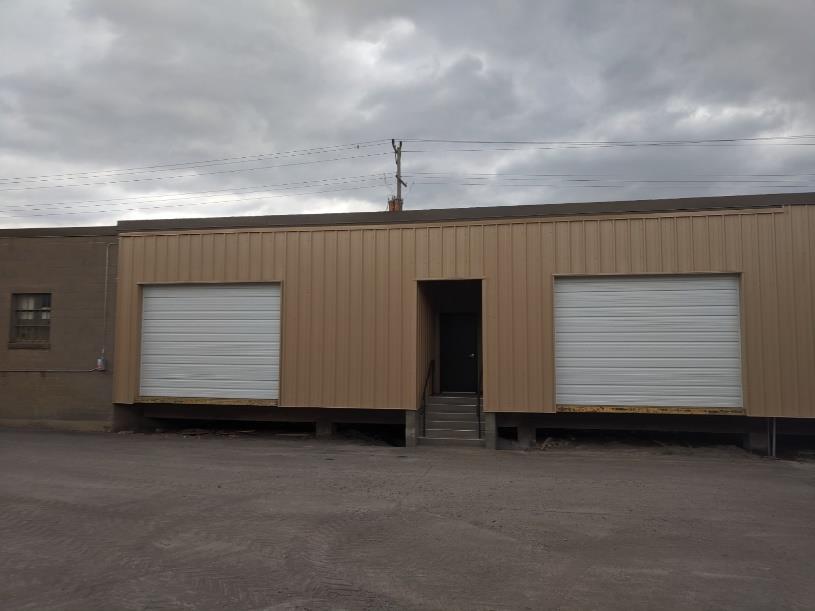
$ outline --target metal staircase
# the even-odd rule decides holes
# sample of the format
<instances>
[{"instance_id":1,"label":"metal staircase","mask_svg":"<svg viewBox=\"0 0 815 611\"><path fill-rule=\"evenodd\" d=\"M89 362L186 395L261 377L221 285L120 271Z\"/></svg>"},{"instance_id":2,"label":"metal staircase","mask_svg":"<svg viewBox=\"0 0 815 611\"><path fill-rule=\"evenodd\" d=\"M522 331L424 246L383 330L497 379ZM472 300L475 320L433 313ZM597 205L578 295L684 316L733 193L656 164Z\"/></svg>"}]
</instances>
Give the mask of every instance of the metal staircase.
<instances>
[{"instance_id":1,"label":"metal staircase","mask_svg":"<svg viewBox=\"0 0 815 611\"><path fill-rule=\"evenodd\" d=\"M430 396L425 399L423 414L424 418L423 427L423 436L419 437L418 441L420 445L468 446L475 447L484 446L480 409L480 397L475 393L444 393Z\"/></svg>"}]
</instances>

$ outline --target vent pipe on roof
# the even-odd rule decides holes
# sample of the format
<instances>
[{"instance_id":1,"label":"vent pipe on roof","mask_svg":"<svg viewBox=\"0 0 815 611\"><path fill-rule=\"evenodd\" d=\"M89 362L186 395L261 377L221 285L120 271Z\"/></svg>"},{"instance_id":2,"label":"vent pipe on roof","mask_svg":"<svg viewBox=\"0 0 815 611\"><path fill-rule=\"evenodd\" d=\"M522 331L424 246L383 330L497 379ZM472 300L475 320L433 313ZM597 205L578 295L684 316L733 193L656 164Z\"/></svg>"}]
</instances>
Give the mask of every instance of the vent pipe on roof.
<instances>
[{"instance_id":1,"label":"vent pipe on roof","mask_svg":"<svg viewBox=\"0 0 815 611\"><path fill-rule=\"evenodd\" d=\"M403 204L403 199L396 197L391 197L388 201L388 212L398 212L402 210Z\"/></svg>"}]
</instances>

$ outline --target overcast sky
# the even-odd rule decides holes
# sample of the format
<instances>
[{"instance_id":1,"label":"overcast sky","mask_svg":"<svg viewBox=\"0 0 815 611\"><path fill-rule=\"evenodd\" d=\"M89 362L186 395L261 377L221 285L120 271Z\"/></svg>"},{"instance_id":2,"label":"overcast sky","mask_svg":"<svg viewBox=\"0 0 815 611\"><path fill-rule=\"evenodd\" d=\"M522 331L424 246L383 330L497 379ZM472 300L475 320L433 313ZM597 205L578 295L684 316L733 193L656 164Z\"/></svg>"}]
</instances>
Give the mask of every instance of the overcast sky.
<instances>
[{"instance_id":1,"label":"overcast sky","mask_svg":"<svg viewBox=\"0 0 815 611\"><path fill-rule=\"evenodd\" d=\"M592 1L415 2L378 0L331 2L160 0L0 0L0 227L111 224L121 219L383 209L394 188L390 138L404 138L405 208L423 208L815 190L815 138L653 146L602 146L577 143L753 138L815 134L815 0Z\"/></svg>"}]
</instances>

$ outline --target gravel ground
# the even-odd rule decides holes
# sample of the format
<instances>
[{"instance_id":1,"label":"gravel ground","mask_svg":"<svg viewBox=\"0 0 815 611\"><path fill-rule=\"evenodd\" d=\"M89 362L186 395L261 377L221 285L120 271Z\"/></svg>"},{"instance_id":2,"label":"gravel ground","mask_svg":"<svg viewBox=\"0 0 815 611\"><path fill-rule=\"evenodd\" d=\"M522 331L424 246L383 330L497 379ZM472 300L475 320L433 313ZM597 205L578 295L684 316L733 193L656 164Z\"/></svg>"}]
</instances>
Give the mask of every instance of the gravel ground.
<instances>
[{"instance_id":1,"label":"gravel ground","mask_svg":"<svg viewBox=\"0 0 815 611\"><path fill-rule=\"evenodd\" d=\"M530 452L394 448L357 442L286 438L153 435L72 434L5 430L0 431L0 606L5 609L547 609L811 609L815 608L815 463L765 460L735 449L707 448L562 447Z\"/></svg>"}]
</instances>

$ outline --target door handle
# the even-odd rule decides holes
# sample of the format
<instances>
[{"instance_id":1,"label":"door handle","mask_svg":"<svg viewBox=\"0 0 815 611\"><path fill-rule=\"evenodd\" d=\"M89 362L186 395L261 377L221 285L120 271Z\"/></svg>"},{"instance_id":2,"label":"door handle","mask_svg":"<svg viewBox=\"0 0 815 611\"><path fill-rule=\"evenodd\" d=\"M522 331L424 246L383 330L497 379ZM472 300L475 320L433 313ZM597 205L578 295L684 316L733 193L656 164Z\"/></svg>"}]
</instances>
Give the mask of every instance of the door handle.
<instances>
[{"instance_id":1,"label":"door handle","mask_svg":"<svg viewBox=\"0 0 815 611\"><path fill-rule=\"evenodd\" d=\"M476 356L476 354L474 353L472 353L467 356L470 358L475 358Z\"/></svg>"}]
</instances>

